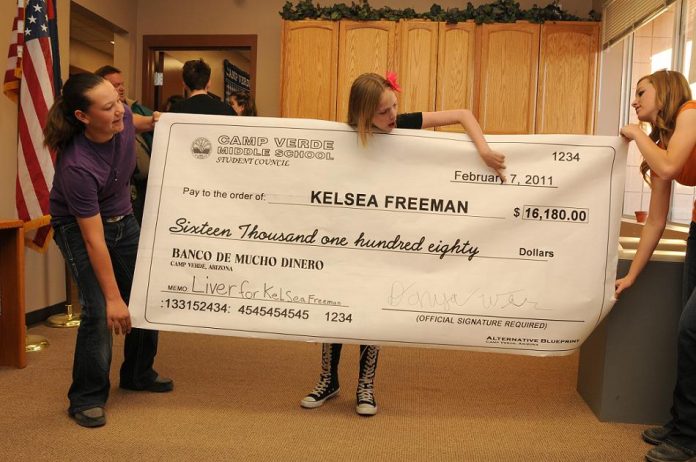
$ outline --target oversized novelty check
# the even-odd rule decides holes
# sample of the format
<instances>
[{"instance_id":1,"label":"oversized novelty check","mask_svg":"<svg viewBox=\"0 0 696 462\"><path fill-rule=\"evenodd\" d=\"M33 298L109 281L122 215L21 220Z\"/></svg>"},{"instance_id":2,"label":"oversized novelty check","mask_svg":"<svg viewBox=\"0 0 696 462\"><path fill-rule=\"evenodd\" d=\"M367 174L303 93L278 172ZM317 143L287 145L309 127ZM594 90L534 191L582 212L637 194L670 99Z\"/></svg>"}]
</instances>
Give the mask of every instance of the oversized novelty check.
<instances>
[{"instance_id":1,"label":"oversized novelty check","mask_svg":"<svg viewBox=\"0 0 696 462\"><path fill-rule=\"evenodd\" d=\"M477 349L543 355L568 353L577 348L612 307L625 165L625 143L617 137L565 136L489 136L489 145L507 157L507 184L503 184L483 163L467 136L423 130L396 130L390 134L377 134L362 148L353 129L341 123L307 120L166 114L158 121L149 176L147 201L130 308L135 326L154 329L266 338L372 344L394 344Z\"/></svg>"}]
</instances>

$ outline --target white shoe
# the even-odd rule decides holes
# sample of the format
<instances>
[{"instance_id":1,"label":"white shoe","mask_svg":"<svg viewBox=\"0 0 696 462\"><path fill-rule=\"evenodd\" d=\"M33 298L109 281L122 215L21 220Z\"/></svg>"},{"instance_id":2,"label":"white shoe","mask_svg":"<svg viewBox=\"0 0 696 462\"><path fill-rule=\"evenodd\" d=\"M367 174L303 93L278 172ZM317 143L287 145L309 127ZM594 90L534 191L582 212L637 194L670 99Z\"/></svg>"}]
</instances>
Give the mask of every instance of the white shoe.
<instances>
[{"instance_id":1,"label":"white shoe","mask_svg":"<svg viewBox=\"0 0 696 462\"><path fill-rule=\"evenodd\" d=\"M378 410L374 396L373 390L371 386L367 387L359 386L356 395L357 400L356 411L359 415L367 416L371 416L376 414Z\"/></svg>"},{"instance_id":2,"label":"white shoe","mask_svg":"<svg viewBox=\"0 0 696 462\"><path fill-rule=\"evenodd\" d=\"M337 395L340 389L339 387L333 388L322 388L321 386L317 386L313 392L303 398L300 403L301 407L311 409L319 407L323 405L325 401L334 397Z\"/></svg>"},{"instance_id":3,"label":"white shoe","mask_svg":"<svg viewBox=\"0 0 696 462\"><path fill-rule=\"evenodd\" d=\"M356 412L360 415L367 416L371 416L376 414L378 410L376 404L365 402L356 404Z\"/></svg>"}]
</instances>

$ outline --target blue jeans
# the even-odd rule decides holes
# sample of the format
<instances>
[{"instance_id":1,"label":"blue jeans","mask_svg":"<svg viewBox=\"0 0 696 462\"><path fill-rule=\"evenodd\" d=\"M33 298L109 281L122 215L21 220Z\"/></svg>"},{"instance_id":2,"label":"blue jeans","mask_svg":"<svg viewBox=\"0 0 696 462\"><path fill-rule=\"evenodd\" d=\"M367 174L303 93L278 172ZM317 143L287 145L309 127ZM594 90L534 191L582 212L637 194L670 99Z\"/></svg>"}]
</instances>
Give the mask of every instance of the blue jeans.
<instances>
[{"instance_id":1,"label":"blue jeans","mask_svg":"<svg viewBox=\"0 0 696 462\"><path fill-rule=\"evenodd\" d=\"M683 294L684 308L681 315L678 330L677 381L673 395L672 420L667 425L671 430L667 439L671 442L688 449L696 451L696 293L694 289L696 285L696 223L692 221L687 244L687 250L684 265Z\"/></svg>"},{"instance_id":2,"label":"blue jeans","mask_svg":"<svg viewBox=\"0 0 696 462\"><path fill-rule=\"evenodd\" d=\"M73 381L68 394L70 402L70 414L94 407L103 407L107 400L110 388L109 373L112 355L112 333L107 327L105 299L92 267L79 226L73 217L53 219L54 238L63 255L78 286L82 308L80 326L78 330L73 365ZM140 229L133 215L129 215L116 223L103 222L105 239L109 251L116 280L123 300L128 303L133 279ZM144 388L153 383L157 376L153 368L154 358L157 351L158 331L135 329L125 336L124 359L120 372L120 385L129 388Z\"/></svg>"}]
</instances>

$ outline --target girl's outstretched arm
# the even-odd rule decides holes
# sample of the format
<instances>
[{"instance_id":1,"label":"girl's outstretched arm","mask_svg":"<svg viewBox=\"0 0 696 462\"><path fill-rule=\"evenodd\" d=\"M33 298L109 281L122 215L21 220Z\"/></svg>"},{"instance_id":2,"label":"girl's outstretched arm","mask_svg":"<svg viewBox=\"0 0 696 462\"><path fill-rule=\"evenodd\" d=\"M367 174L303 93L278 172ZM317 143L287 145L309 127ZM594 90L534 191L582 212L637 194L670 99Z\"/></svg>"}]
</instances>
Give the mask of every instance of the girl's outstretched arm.
<instances>
[{"instance_id":1,"label":"girl's outstretched arm","mask_svg":"<svg viewBox=\"0 0 696 462\"><path fill-rule=\"evenodd\" d=\"M618 298L623 291L633 285L638 276L647 264L655 249L662 235L666 225L670 199L671 195L671 187L672 181L663 179L655 175L651 175L651 184L652 188L648 215L647 220L642 230L637 250L629 269L628 273L622 278L617 279L615 283L615 296Z\"/></svg>"},{"instance_id":2,"label":"girl's outstretched arm","mask_svg":"<svg viewBox=\"0 0 696 462\"><path fill-rule=\"evenodd\" d=\"M117 334L131 332L131 320L128 308L122 297L116 280L110 255L105 239L101 215L98 214L88 218L76 218L79 226L85 245L91 265L104 297L106 304L106 313L107 327Z\"/></svg>"},{"instance_id":3,"label":"girl's outstretched arm","mask_svg":"<svg viewBox=\"0 0 696 462\"><path fill-rule=\"evenodd\" d=\"M465 129L468 136L470 137L482 159L489 168L493 169L504 183L506 179L504 172L505 168L505 156L501 153L492 150L489 146L484 137L481 127L471 111L467 109L459 109L457 110L448 110L422 113L423 117L423 123L422 128L428 128L437 127L459 123Z\"/></svg>"}]
</instances>

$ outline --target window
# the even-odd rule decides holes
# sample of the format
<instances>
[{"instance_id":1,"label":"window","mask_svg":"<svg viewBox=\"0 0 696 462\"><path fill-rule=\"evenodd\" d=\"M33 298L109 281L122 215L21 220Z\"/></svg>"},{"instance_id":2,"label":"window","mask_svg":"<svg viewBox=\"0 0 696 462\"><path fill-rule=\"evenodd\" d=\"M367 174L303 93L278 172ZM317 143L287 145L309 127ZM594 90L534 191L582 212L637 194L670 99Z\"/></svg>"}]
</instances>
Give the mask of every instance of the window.
<instances>
[{"instance_id":1,"label":"window","mask_svg":"<svg viewBox=\"0 0 696 462\"><path fill-rule=\"evenodd\" d=\"M661 14L635 31L633 35L633 44L631 82L631 97L628 104L632 102L638 80L644 76L661 69L672 69L673 47L674 37L675 5L672 5ZM635 144L631 142L628 153L623 213L627 215L633 216L635 211L648 210L650 198L650 187L644 181L640 172L642 157ZM635 112L630 110L629 123L638 123ZM683 190L683 194L694 194L694 188L686 188L691 191ZM677 214L673 208L672 213L681 217L682 209L680 208ZM690 207L688 217L692 216ZM696 0L692 0L695 4Z\"/></svg>"},{"instance_id":2,"label":"window","mask_svg":"<svg viewBox=\"0 0 696 462\"><path fill-rule=\"evenodd\" d=\"M696 95L696 50L693 50L696 39L696 0L688 0L684 8L682 17L684 24L684 50L682 71L687 78L691 87L692 93Z\"/></svg>"}]
</instances>

